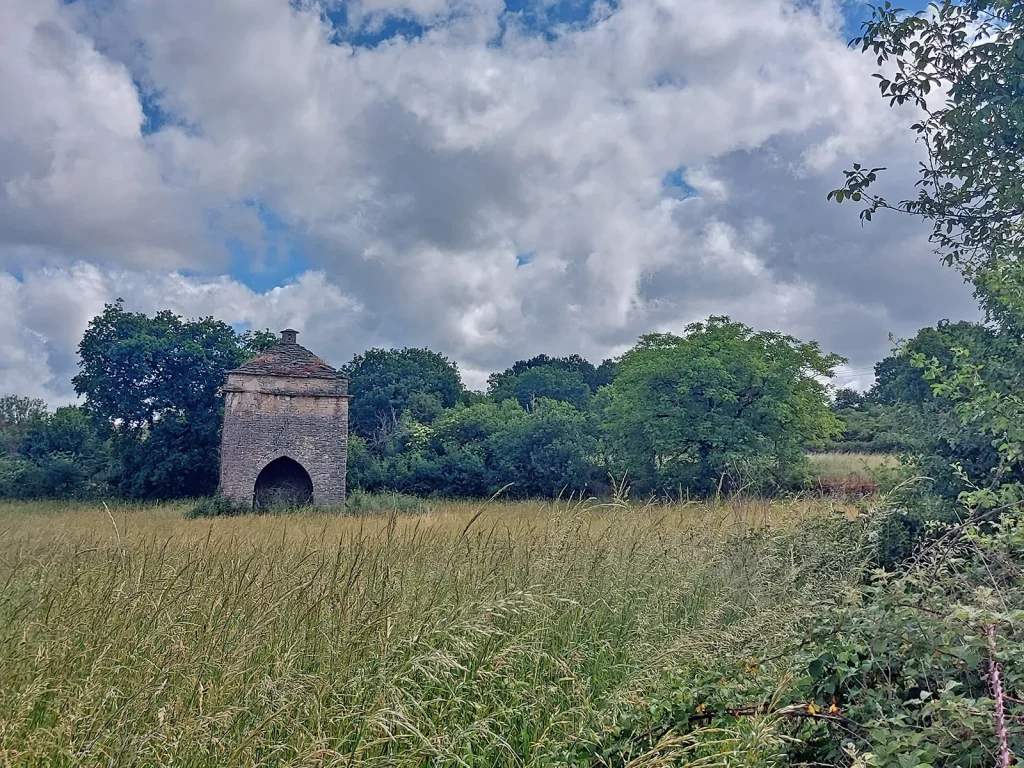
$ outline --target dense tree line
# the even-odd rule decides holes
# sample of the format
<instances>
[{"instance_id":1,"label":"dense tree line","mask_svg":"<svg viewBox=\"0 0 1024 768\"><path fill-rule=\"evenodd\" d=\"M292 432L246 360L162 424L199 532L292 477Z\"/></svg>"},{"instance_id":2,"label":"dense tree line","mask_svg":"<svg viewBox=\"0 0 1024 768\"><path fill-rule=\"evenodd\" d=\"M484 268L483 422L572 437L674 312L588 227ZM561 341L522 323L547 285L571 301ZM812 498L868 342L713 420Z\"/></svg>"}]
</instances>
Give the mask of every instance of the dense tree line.
<instances>
[{"instance_id":1,"label":"dense tree line","mask_svg":"<svg viewBox=\"0 0 1024 768\"><path fill-rule=\"evenodd\" d=\"M957 415L950 395L931 385L915 360L923 356L939 365L952 365L960 348L985 359L984 378L995 383L1020 374L1019 345L1011 333L986 323L944 322L920 332L875 366L876 380L870 391L830 390L823 384L842 360L792 336L754 330L723 317L712 317L677 334L648 334L623 356L594 365L580 356L536 356L489 376L486 393L467 390L454 361L428 349L372 349L354 356L342 369L351 377L350 487L454 497L549 497L572 494L602 494L623 480L636 495L701 495L744 488L768 494L803 487L810 481L806 453L815 449L899 453L921 475L930 498L953 503L971 478L985 477L1000 468L999 446ZM91 322L80 344L80 371L73 382L82 404L48 411L43 402L15 396L0 398L0 495L10 497L117 497L145 500L204 496L216 493L222 405L217 391L227 371L277 342L269 332L240 333L212 317L189 321L167 311L151 316L128 312L118 301ZM1001 479L1016 479L1016 470L1002 468Z\"/></svg>"},{"instance_id":2,"label":"dense tree line","mask_svg":"<svg viewBox=\"0 0 1024 768\"><path fill-rule=\"evenodd\" d=\"M875 365L875 383L866 393L839 389L833 399L833 412L846 425L842 437L829 447L839 450L901 454L908 474L919 478L915 485L918 496L953 511L960 494L978 485L1024 481L1021 468L1002 461L999 442L970 420L965 421L957 407L957 392L943 385L939 376L923 370L923 361L937 370L952 369L964 353L981 365L976 377L987 386L1012 389L1024 370L1024 352L1016 330L991 323L942 321L933 327L922 328L913 338L900 342L894 352Z\"/></svg>"},{"instance_id":3,"label":"dense tree line","mask_svg":"<svg viewBox=\"0 0 1024 768\"><path fill-rule=\"evenodd\" d=\"M350 486L372 491L393 490L421 495L536 497L606 493L611 482L627 482L639 495L703 494L746 487L771 492L799 486L808 479L807 449L824 445L842 431L822 382L842 359L822 353L817 345L775 333L758 332L724 317L712 317L677 334L650 334L619 359L593 364L578 355L524 359L489 378L486 392L468 391L454 362L428 349L372 349L356 355L342 368L351 378ZM187 320L167 311L151 316L128 312L119 301L91 321L79 347L80 372L72 381L82 403L48 412L43 403L11 396L0 402L0 495L35 497L116 496L131 499L161 499L206 496L216 492L222 404L218 391L226 372L276 342L269 332L240 333L214 318Z\"/></svg>"}]
</instances>

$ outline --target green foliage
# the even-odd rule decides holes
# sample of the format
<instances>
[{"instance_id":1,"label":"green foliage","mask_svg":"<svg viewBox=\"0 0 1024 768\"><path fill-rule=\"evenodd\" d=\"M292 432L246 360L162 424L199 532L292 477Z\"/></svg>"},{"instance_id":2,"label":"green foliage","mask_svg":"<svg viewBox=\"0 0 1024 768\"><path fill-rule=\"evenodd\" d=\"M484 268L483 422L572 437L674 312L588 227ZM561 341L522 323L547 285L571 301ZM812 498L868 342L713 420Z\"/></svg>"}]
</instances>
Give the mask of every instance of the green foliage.
<instances>
[{"instance_id":1,"label":"green foliage","mask_svg":"<svg viewBox=\"0 0 1024 768\"><path fill-rule=\"evenodd\" d=\"M1003 318L1019 315L1022 278L1018 266L1024 240L1021 169L1024 164L1024 143L1020 139L1022 100L1016 85L1024 75L1024 23L1024 7L1015 0L950 0L911 16L889 2L875 8L860 37L850 43L875 56L879 65L891 61L897 66L877 75L881 95L893 105L911 104L919 109L922 118L911 127L928 151L929 161L921 164L915 197L891 204L871 191L881 169L869 170L857 163L846 174L845 186L830 193L832 199L867 203L860 216L867 221L879 210L892 210L921 217L932 223L932 239L947 264L954 265L972 280L990 313Z\"/></svg>"},{"instance_id":2,"label":"green foliage","mask_svg":"<svg viewBox=\"0 0 1024 768\"><path fill-rule=\"evenodd\" d=\"M723 765L838 765L887 768L942 766L969 768L1009 764L1001 759L1024 751L1024 736L1006 724L1019 721L1024 705L1024 643L1018 628L1024 612L1021 587L1024 558L1024 526L1008 519L997 525L975 524L945 529L942 545L921 553L912 568L894 574L876 570L854 589L834 591L823 602L806 597L791 621L776 622L718 643L718 652L697 663L672 663L644 692L637 692L574 745L567 762L572 765L627 766L644 757L657 765L698 765L701 757ZM865 530L857 523L850 528L874 534L875 520Z\"/></svg>"},{"instance_id":3,"label":"green foliage","mask_svg":"<svg viewBox=\"0 0 1024 768\"><path fill-rule=\"evenodd\" d=\"M999 354L1001 344L998 333L990 327L977 323L963 321L955 323L943 321L933 328L923 328L911 339L900 345L894 353L875 365L876 380L869 395L870 401L885 405L908 404L919 405L934 400L934 395L930 383L924 379L921 368L913 364L913 357L919 354L945 365L952 364L957 348L970 348L977 355L984 355L989 358Z\"/></svg>"},{"instance_id":4,"label":"green foliage","mask_svg":"<svg viewBox=\"0 0 1024 768\"><path fill-rule=\"evenodd\" d=\"M843 434L831 444L830 449L834 450L863 453L897 453L906 449L906 438L899 422L896 408L866 401L856 407L834 408L835 415L843 424Z\"/></svg>"},{"instance_id":5,"label":"green foliage","mask_svg":"<svg viewBox=\"0 0 1024 768\"><path fill-rule=\"evenodd\" d=\"M350 446L349 466L356 486L373 491L394 490L425 496L460 497L488 497L500 491L511 497L548 497L584 493L594 481L594 460L597 453L596 428L591 417L568 404L541 398L529 412L512 399L496 402L490 401L446 410L432 425L424 425L405 416L376 457L361 440Z\"/></svg>"},{"instance_id":6,"label":"green foliage","mask_svg":"<svg viewBox=\"0 0 1024 768\"><path fill-rule=\"evenodd\" d=\"M1024 357L1020 342L1024 300L1021 260L1024 244L1021 121L1024 105L1018 84L1024 71L1024 5L1014 0L950 0L913 16L888 3L874 9L855 45L874 54L879 66L890 60L896 69L876 75L882 95L892 103L917 107L922 118L912 127L929 156L921 165L915 196L892 205L872 191L880 169L867 170L858 163L846 174L846 184L828 197L867 202L860 216L866 220L881 209L920 217L932 224L932 240L944 260L971 281L995 329L960 323L922 332L902 357L879 365L880 395L886 399L902 398L922 405L916 424L909 422L922 468L937 475L934 489L971 507L995 506L1009 509L1024 496L1024 477L1020 460L1024 447L1018 425L1024 413L1019 395ZM915 381L907 365L926 374L925 381Z\"/></svg>"},{"instance_id":7,"label":"green foliage","mask_svg":"<svg viewBox=\"0 0 1024 768\"><path fill-rule=\"evenodd\" d=\"M375 515L422 514L430 510L428 503L421 498L391 491L372 493L357 489L352 492L347 499L346 512L355 515Z\"/></svg>"},{"instance_id":8,"label":"green foliage","mask_svg":"<svg viewBox=\"0 0 1024 768\"><path fill-rule=\"evenodd\" d=\"M628 474L641 492L673 493L680 488L707 495L724 485L735 489L745 478L776 486L788 484L806 470L805 449L820 444L840 432L840 423L830 411L826 388L815 377L829 377L842 358L822 354L816 343L807 343L773 332L758 332L722 317L711 317L708 322L691 325L683 337L660 333L646 336L619 363L614 382L603 392L603 426L615 469Z\"/></svg>"},{"instance_id":9,"label":"green foliage","mask_svg":"<svg viewBox=\"0 0 1024 768\"><path fill-rule=\"evenodd\" d=\"M863 394L853 389L847 388L838 388L834 394L832 405L833 409L837 411L846 410L855 410L863 406L866 398Z\"/></svg>"},{"instance_id":10,"label":"green foliage","mask_svg":"<svg viewBox=\"0 0 1024 768\"><path fill-rule=\"evenodd\" d=\"M426 349L407 348L399 350L372 349L357 355L343 368L351 378L349 390L353 397L350 409L350 428L353 433L374 443L389 439L406 412L414 419L428 423L438 417L443 409L452 408L462 397L464 388L456 365L443 355Z\"/></svg>"},{"instance_id":11,"label":"green foliage","mask_svg":"<svg viewBox=\"0 0 1024 768\"><path fill-rule=\"evenodd\" d=\"M531 409L538 399L544 398L566 402L581 410L587 407L591 398L591 389L586 382L582 373L554 365L547 364L530 367L518 374L507 376L502 376L490 390L491 397L497 401L513 399L526 409Z\"/></svg>"},{"instance_id":12,"label":"green foliage","mask_svg":"<svg viewBox=\"0 0 1024 768\"><path fill-rule=\"evenodd\" d=\"M15 455L0 457L0 498L86 498L101 495L107 491L106 474L109 469L109 446L100 438L95 423L88 412L80 407L64 407L51 414L40 406L22 431L22 438Z\"/></svg>"},{"instance_id":13,"label":"green foliage","mask_svg":"<svg viewBox=\"0 0 1024 768\"><path fill-rule=\"evenodd\" d=\"M17 453L20 448L25 435L33 424L44 418L47 412L46 405L42 400L12 395L0 396L0 453L11 455Z\"/></svg>"},{"instance_id":14,"label":"green foliage","mask_svg":"<svg viewBox=\"0 0 1024 768\"><path fill-rule=\"evenodd\" d=\"M371 451L366 440L358 435L350 433L347 449L347 484L349 489L359 489L378 486L379 480L375 473L379 464Z\"/></svg>"},{"instance_id":15,"label":"green foliage","mask_svg":"<svg viewBox=\"0 0 1024 768\"><path fill-rule=\"evenodd\" d=\"M598 451L596 429L588 415L563 402L541 399L536 402L532 411L528 416L510 421L507 426L491 435L486 447L491 460L490 473L490 488L514 482L508 494L515 497L549 497L583 493L592 486L594 478L593 460Z\"/></svg>"},{"instance_id":16,"label":"green foliage","mask_svg":"<svg viewBox=\"0 0 1024 768\"><path fill-rule=\"evenodd\" d=\"M201 498L185 512L185 517L189 519L230 516L253 514L253 509L246 505L242 505L217 494L213 496Z\"/></svg>"},{"instance_id":17,"label":"green foliage","mask_svg":"<svg viewBox=\"0 0 1024 768\"><path fill-rule=\"evenodd\" d=\"M907 516L884 515L884 527L874 529L876 552L903 555L904 562L894 574L879 573L849 604L837 606L809 636L807 648L819 656L807 667L811 690L836 696L844 718L859 727L858 740L845 755L858 766L1009 765L1024 749L1020 734L1007 724L1020 721L1022 587L1024 532L1018 518L1024 495L1021 460L1024 455L1024 401L1020 396L1022 360L1019 331L1024 310L1020 264L1024 216L1020 127L1024 106L1018 84L1024 71L1024 4L1012 1L950 0L912 17L888 4L875 10L857 43L876 54L879 65L891 58L897 64L894 76L879 75L881 92L893 104L914 103L924 116L913 128L928 151L914 199L891 205L868 191L881 169L848 171L846 186L829 197L867 201L862 219L883 208L921 216L933 224L932 238L944 259L971 280L996 330L963 324L924 331L902 357L879 366L882 397L918 404L922 465L945 451L959 482L957 516L945 524L931 517L924 499L913 502ZM923 539L907 565L899 531L909 540ZM927 103L931 89L941 90L937 109ZM901 524L915 517L927 535ZM914 380L910 368L924 374L922 383Z\"/></svg>"},{"instance_id":18,"label":"green foliage","mask_svg":"<svg viewBox=\"0 0 1024 768\"><path fill-rule=\"evenodd\" d=\"M63 407L32 426L26 435L21 447L21 454L33 463L33 468L25 478L25 495L34 498L44 497L57 498L92 497L105 493L107 489L106 481L109 468L109 445L102 440L92 416L82 407Z\"/></svg>"},{"instance_id":19,"label":"green foliage","mask_svg":"<svg viewBox=\"0 0 1024 768\"><path fill-rule=\"evenodd\" d=\"M0 499L8 499L27 498L29 495L27 491L27 478L34 468L32 463L18 456L0 454Z\"/></svg>"},{"instance_id":20,"label":"green foliage","mask_svg":"<svg viewBox=\"0 0 1024 768\"><path fill-rule=\"evenodd\" d=\"M52 415L48 414L34 423L28 430L19 449L21 454L30 459L40 461L49 455L56 453L64 453L84 457L92 457L101 451L101 447L96 427L89 412L82 407L70 406L57 409Z\"/></svg>"},{"instance_id":21,"label":"green foliage","mask_svg":"<svg viewBox=\"0 0 1024 768\"><path fill-rule=\"evenodd\" d=\"M196 497L211 494L217 488L219 433L223 406L217 394L227 372L270 343L270 335L264 332L239 335L227 324L210 318L186 320L166 310L152 317L126 311L120 299L91 321L79 347L81 371L73 380L77 392L85 397L85 408L102 422L112 438L113 454L111 481L121 495L131 498L169 498Z\"/></svg>"},{"instance_id":22,"label":"green foliage","mask_svg":"<svg viewBox=\"0 0 1024 768\"><path fill-rule=\"evenodd\" d=\"M492 374L488 379L488 392L493 393L504 388L509 380L522 376L531 370L537 368L559 371L569 374L578 374L593 394L600 388L610 383L614 377L615 361L606 360L596 367L577 353L566 357L551 357L545 354L541 354L527 360L520 360L501 373ZM556 397L552 399L569 399ZM526 402L520 401L525 406Z\"/></svg>"},{"instance_id":23,"label":"green foliage","mask_svg":"<svg viewBox=\"0 0 1024 768\"><path fill-rule=\"evenodd\" d=\"M222 385L225 371L240 365L247 357L230 325L210 318L188 321L166 310L153 317L125 311L122 301L105 306L104 312L91 321L79 346L81 372L73 380L77 392L85 397L90 412L130 432L138 432L165 418L191 413L209 413L216 410L218 388Z\"/></svg>"}]
</instances>

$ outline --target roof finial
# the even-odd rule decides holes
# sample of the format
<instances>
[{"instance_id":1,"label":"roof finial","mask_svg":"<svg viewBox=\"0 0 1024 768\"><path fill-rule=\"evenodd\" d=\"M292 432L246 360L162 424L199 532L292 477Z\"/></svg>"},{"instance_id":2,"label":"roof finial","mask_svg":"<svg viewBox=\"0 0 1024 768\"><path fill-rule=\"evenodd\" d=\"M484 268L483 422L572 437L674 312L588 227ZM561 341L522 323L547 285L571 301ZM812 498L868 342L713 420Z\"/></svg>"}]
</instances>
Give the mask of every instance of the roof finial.
<instances>
[{"instance_id":1,"label":"roof finial","mask_svg":"<svg viewBox=\"0 0 1024 768\"><path fill-rule=\"evenodd\" d=\"M280 343L285 344L297 344L297 338L298 332L289 328L281 331L281 336Z\"/></svg>"}]
</instances>

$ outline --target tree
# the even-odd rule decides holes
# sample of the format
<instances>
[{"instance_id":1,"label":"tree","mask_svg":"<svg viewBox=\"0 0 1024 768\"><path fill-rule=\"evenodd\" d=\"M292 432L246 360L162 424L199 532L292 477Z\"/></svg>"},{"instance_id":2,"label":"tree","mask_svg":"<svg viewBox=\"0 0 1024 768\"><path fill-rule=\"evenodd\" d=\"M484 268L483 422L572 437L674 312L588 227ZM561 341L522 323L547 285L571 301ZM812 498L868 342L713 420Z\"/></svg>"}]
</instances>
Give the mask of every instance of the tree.
<instances>
[{"instance_id":1,"label":"tree","mask_svg":"<svg viewBox=\"0 0 1024 768\"><path fill-rule=\"evenodd\" d=\"M106 474L109 466L107 446L100 437L92 418L84 408L76 406L58 408L54 414L44 414L32 422L20 444L18 457L0 458L0 496L20 498L69 498L97 496L106 490Z\"/></svg>"},{"instance_id":2,"label":"tree","mask_svg":"<svg viewBox=\"0 0 1024 768\"><path fill-rule=\"evenodd\" d=\"M208 495L217 488L219 436L223 413L218 391L227 372L270 344L273 337L266 332L238 334L227 324L209 317L188 321L169 311L161 311L153 317L126 311L120 299L91 321L79 346L80 372L73 380L76 391L85 398L85 408L103 423L113 438L114 458L113 479L121 493L132 498L165 498Z\"/></svg>"},{"instance_id":3,"label":"tree","mask_svg":"<svg viewBox=\"0 0 1024 768\"><path fill-rule=\"evenodd\" d=\"M916 196L893 204L873 191L881 168L867 169L857 163L846 173L846 185L828 194L831 199L867 203L860 215L867 222L881 209L922 217L932 224L932 239L946 264L957 267L975 286L989 314L1016 323L1024 306L1024 273L1018 268L1024 244L1024 187L1020 171L1024 165L1024 135L1021 130L1022 98L1020 84L1024 75L1024 5L1018 0L949 0L912 16L888 3L874 9L860 36L850 43L874 54L880 67L892 62L877 76L881 94L892 105L910 104L918 108L922 117L911 128L926 149L929 158L921 166Z\"/></svg>"},{"instance_id":4,"label":"tree","mask_svg":"<svg viewBox=\"0 0 1024 768\"><path fill-rule=\"evenodd\" d=\"M591 388L585 381L582 373L556 365L546 364L528 368L517 374L501 377L491 390L491 396L497 401L513 399L526 409L532 409L535 402L540 398L544 398L566 402L579 409L585 409L591 398Z\"/></svg>"},{"instance_id":5,"label":"tree","mask_svg":"<svg viewBox=\"0 0 1024 768\"><path fill-rule=\"evenodd\" d=\"M996 323L1001 352L996 357L961 346L954 349L951 363L919 351L910 356L911 364L922 371L934 394L948 401L962 425L983 436L995 451L994 462L974 479L957 469L965 484L959 500L974 514L989 509L1009 509L1024 499L1024 483L1019 479L1024 447L1024 400L1021 396L1021 365L1013 363L993 377L990 372L1010 359L1023 360L1020 340L1024 317L1024 225L1024 133L1021 129L1024 101L1020 86L1024 72L1024 5L1018 0L949 0L913 16L886 3L876 9L853 44L873 53L882 72L877 74L881 95L891 103L916 106L922 118L911 127L928 153L916 186L917 196L892 204L873 191L881 169L854 164L841 188L830 192L829 198L866 203L860 217L868 222L877 211L893 211L922 218L932 225L932 241L945 263L958 269L972 285L989 319Z\"/></svg>"},{"instance_id":6,"label":"tree","mask_svg":"<svg viewBox=\"0 0 1024 768\"><path fill-rule=\"evenodd\" d=\"M894 408L878 402L869 395L847 388L839 388L834 394L832 405L833 412L842 423L843 429L841 437L825 447L832 450L860 453L891 453L901 450L904 446L899 435L895 432Z\"/></svg>"},{"instance_id":7,"label":"tree","mask_svg":"<svg viewBox=\"0 0 1024 768\"><path fill-rule=\"evenodd\" d=\"M865 399L863 394L851 388L840 388L836 390L833 399L833 408L837 411L848 409L856 409L861 407L864 403Z\"/></svg>"},{"instance_id":8,"label":"tree","mask_svg":"<svg viewBox=\"0 0 1024 768\"><path fill-rule=\"evenodd\" d=\"M690 325L682 336L659 334L646 335L619 362L614 382L604 390L603 425L613 466L630 477L640 491L670 493L683 489L703 494L712 493L724 479L728 487L735 487L745 478L777 484L788 483L806 468L805 449L840 432L840 424L830 409L826 386L817 379L830 377L843 358L823 354L816 343L807 343L773 332L756 332L725 317L711 317L707 322Z\"/></svg>"},{"instance_id":9,"label":"tree","mask_svg":"<svg viewBox=\"0 0 1024 768\"><path fill-rule=\"evenodd\" d=\"M461 399L464 389L457 366L441 354L425 349L384 350L375 348L354 356L344 368L345 373L351 377L350 392L353 396L350 412L350 427L354 433L374 443L393 432L407 410L415 418L425 423L435 420L444 409L451 408Z\"/></svg>"},{"instance_id":10,"label":"tree","mask_svg":"<svg viewBox=\"0 0 1024 768\"><path fill-rule=\"evenodd\" d=\"M595 459L598 454L597 434L591 419L568 403L550 399L539 399L526 418L513 420L491 437L488 447L492 458L491 486L503 487L509 483L515 483L507 491L513 497L553 497L585 492L595 480Z\"/></svg>"},{"instance_id":11,"label":"tree","mask_svg":"<svg viewBox=\"0 0 1024 768\"><path fill-rule=\"evenodd\" d=\"M496 402L492 400L447 409L430 425L418 423L405 413L390 438L370 452L362 438L356 437L349 465L359 486L368 490L394 490L426 496L459 497L487 497L501 490L505 497L551 497L585 492L593 483L598 444L594 419L563 402L540 398L529 412L511 398Z\"/></svg>"},{"instance_id":12,"label":"tree","mask_svg":"<svg viewBox=\"0 0 1024 768\"><path fill-rule=\"evenodd\" d=\"M522 376L533 369L542 368L549 370L557 370L572 374L579 374L592 393L596 393L600 387L610 383L614 370L614 363L609 360L604 361L599 368L595 368L589 361L577 354L564 357L551 357L545 354L541 354L527 360L518 361L501 373L491 374L488 379L488 392L493 393L505 387L510 379Z\"/></svg>"},{"instance_id":13,"label":"tree","mask_svg":"<svg viewBox=\"0 0 1024 768\"><path fill-rule=\"evenodd\" d=\"M489 496L516 479L500 475L495 469L497 463L494 451L497 436L528 418L527 412L512 399L501 402L488 402L449 411L434 425L423 451L419 454L420 462L416 475L419 487L432 487L435 493L446 496L483 497Z\"/></svg>"},{"instance_id":14,"label":"tree","mask_svg":"<svg viewBox=\"0 0 1024 768\"><path fill-rule=\"evenodd\" d=\"M11 395L0 397L0 452L12 455L18 452L25 436L30 428L45 417L47 413L46 405L43 400Z\"/></svg>"},{"instance_id":15,"label":"tree","mask_svg":"<svg viewBox=\"0 0 1024 768\"><path fill-rule=\"evenodd\" d=\"M91 415L85 408L78 406L60 407L52 414L38 420L29 428L18 451L25 457L35 461L42 461L49 455L61 453L87 460L101 452L101 441Z\"/></svg>"},{"instance_id":16,"label":"tree","mask_svg":"<svg viewBox=\"0 0 1024 768\"><path fill-rule=\"evenodd\" d=\"M998 339L997 333L985 325L964 321L952 323L945 319L932 328L923 328L911 339L900 345L896 351L875 365L875 381L869 396L873 401L886 405L901 403L920 404L933 399L932 389L929 382L924 379L921 369L913 365L913 357L920 353L945 365L952 364L957 348L969 348L980 354L996 353Z\"/></svg>"}]
</instances>

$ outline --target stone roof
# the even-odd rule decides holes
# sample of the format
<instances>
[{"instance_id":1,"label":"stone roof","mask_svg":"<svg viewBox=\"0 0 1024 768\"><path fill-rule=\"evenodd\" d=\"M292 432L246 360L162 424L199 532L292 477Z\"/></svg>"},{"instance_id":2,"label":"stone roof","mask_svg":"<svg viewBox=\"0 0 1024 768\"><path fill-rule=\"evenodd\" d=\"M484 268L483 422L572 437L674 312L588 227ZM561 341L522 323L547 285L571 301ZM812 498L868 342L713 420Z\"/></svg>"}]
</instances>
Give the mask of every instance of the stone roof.
<instances>
[{"instance_id":1,"label":"stone roof","mask_svg":"<svg viewBox=\"0 0 1024 768\"><path fill-rule=\"evenodd\" d=\"M228 373L270 376L281 376L322 379L349 379L346 375L329 366L320 358L297 343L279 342L276 346Z\"/></svg>"}]
</instances>

